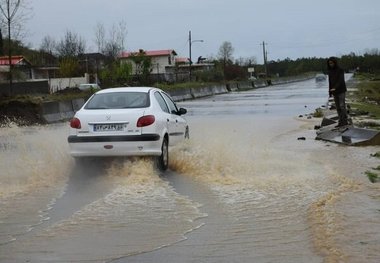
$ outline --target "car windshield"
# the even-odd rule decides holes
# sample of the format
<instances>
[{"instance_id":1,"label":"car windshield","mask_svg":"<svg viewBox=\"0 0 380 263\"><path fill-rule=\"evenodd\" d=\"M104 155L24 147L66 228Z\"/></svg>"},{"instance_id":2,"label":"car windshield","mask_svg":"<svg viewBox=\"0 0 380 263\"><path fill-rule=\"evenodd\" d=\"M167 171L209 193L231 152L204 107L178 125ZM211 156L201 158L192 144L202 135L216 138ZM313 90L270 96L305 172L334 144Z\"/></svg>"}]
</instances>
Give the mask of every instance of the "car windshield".
<instances>
[{"instance_id":1,"label":"car windshield","mask_svg":"<svg viewBox=\"0 0 380 263\"><path fill-rule=\"evenodd\" d=\"M144 92L113 92L111 93L107 93L95 94L86 105L84 108L87 109L112 109L133 108L143 108L149 106L149 100L148 93Z\"/></svg>"}]
</instances>

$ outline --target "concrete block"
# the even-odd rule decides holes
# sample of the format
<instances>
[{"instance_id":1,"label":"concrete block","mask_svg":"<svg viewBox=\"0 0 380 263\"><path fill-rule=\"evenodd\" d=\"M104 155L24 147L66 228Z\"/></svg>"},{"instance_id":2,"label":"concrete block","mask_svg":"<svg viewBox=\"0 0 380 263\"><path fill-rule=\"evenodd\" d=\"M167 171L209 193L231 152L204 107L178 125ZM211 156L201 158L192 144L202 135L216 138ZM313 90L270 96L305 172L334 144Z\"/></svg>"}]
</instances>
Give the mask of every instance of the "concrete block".
<instances>
[{"instance_id":1,"label":"concrete block","mask_svg":"<svg viewBox=\"0 0 380 263\"><path fill-rule=\"evenodd\" d=\"M72 108L75 113L77 111L84 105L85 101L84 99L75 99L71 101L72 105Z\"/></svg>"},{"instance_id":2,"label":"concrete block","mask_svg":"<svg viewBox=\"0 0 380 263\"><path fill-rule=\"evenodd\" d=\"M323 140L353 146L363 146L376 145L380 145L380 131L354 127L350 126L343 128L338 129L333 127L336 125L331 125L317 132L316 140Z\"/></svg>"}]
</instances>

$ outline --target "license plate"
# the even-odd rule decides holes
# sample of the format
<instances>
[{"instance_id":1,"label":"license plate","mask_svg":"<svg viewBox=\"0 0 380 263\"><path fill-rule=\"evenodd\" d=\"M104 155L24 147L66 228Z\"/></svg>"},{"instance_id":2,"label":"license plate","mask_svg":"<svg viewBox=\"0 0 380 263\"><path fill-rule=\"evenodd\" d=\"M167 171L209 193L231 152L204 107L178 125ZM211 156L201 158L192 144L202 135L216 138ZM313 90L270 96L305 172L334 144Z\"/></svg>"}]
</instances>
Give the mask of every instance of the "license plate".
<instances>
[{"instance_id":1,"label":"license plate","mask_svg":"<svg viewBox=\"0 0 380 263\"><path fill-rule=\"evenodd\" d=\"M94 132L111 131L123 131L126 126L126 124L95 124L94 127Z\"/></svg>"}]
</instances>

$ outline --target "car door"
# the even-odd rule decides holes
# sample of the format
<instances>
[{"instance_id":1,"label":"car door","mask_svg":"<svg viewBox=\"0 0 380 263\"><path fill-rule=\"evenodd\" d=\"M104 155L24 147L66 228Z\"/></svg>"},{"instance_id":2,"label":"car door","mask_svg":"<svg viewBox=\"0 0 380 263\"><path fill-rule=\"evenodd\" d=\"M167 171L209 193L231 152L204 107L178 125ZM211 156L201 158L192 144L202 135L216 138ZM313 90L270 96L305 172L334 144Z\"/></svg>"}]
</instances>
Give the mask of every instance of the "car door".
<instances>
[{"instance_id":1,"label":"car door","mask_svg":"<svg viewBox=\"0 0 380 263\"><path fill-rule=\"evenodd\" d=\"M171 111L165 99L164 98L162 93L158 91L157 90L154 94L155 97L159 105L162 110L162 114L165 116L166 126L169 136L169 145L174 145L176 142L176 140L173 141L172 138L173 140L172 134L176 133L176 120L173 115L169 112Z\"/></svg>"},{"instance_id":2,"label":"car door","mask_svg":"<svg viewBox=\"0 0 380 263\"><path fill-rule=\"evenodd\" d=\"M176 105L169 95L163 92L162 93L162 94L169 108L170 112L170 117L172 124L172 128L169 135L170 137L170 141L174 142L173 143L173 144L178 143L178 142L183 140L185 136L186 124L186 120L178 114L178 109Z\"/></svg>"}]
</instances>

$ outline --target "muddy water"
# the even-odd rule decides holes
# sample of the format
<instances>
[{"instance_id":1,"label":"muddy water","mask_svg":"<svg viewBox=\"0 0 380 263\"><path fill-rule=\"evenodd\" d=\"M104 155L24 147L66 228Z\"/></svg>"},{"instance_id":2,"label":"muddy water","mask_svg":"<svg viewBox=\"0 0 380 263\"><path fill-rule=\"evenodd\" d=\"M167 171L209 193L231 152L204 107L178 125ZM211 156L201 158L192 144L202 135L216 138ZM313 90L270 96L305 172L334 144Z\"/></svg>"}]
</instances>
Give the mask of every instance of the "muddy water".
<instances>
[{"instance_id":1,"label":"muddy water","mask_svg":"<svg viewBox=\"0 0 380 263\"><path fill-rule=\"evenodd\" d=\"M2 129L0 152L1 181L0 186L0 262L247 262L379 262L380 255L379 187L365 179L364 171L379 165L378 159L369 157L371 153L379 151L378 147L352 148L316 141L313 126L321 121L317 119L309 119L304 116L326 102L326 86L307 81L299 83L213 97L179 104L189 109L187 118L191 128L189 141L173 149L170 155L170 170L162 175L158 173L149 159L97 160L78 166L67 155L66 135L67 130L64 125L28 128L13 127ZM297 140L301 136L306 140Z\"/></svg>"}]
</instances>

